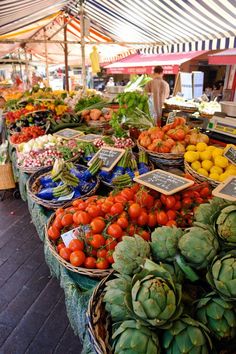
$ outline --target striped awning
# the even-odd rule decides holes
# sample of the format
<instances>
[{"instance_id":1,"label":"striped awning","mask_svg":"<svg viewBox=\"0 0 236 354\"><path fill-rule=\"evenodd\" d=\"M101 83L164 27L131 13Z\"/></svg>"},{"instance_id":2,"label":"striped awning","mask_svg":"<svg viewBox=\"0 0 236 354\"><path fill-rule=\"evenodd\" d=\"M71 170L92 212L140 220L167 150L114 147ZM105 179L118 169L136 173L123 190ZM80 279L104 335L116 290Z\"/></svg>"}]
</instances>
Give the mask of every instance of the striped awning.
<instances>
[{"instance_id":1,"label":"striped awning","mask_svg":"<svg viewBox=\"0 0 236 354\"><path fill-rule=\"evenodd\" d=\"M216 65L235 65L236 63L236 49L229 49L213 55L209 55L209 59L208 60L209 64Z\"/></svg>"}]
</instances>

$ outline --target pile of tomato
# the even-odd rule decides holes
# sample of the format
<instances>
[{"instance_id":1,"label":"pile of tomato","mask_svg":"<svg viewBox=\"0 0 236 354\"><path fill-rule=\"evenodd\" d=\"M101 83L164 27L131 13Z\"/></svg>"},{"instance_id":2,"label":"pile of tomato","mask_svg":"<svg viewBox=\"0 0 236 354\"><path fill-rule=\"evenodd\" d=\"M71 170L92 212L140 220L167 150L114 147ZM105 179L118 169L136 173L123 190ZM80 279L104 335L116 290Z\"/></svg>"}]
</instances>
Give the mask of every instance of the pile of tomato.
<instances>
[{"instance_id":1,"label":"pile of tomato","mask_svg":"<svg viewBox=\"0 0 236 354\"><path fill-rule=\"evenodd\" d=\"M186 227L191 225L193 218L193 211L196 206L206 201L211 197L211 193L207 185L200 186L196 186L192 189L186 190L171 196L167 196L141 186L135 183L132 187L124 189L118 192L111 192L108 197L94 196L90 197L86 200L79 199L74 201L71 206L64 209L61 208L56 211L54 220L48 230L48 236L55 245L60 256L74 266L80 266L93 269L108 269L113 262L113 253L117 243L121 241L124 235L132 236L136 233L148 242L150 239L151 232L155 227L164 225ZM73 229L75 238L71 242L67 248L62 240L61 235L66 232Z\"/></svg>"},{"instance_id":2,"label":"pile of tomato","mask_svg":"<svg viewBox=\"0 0 236 354\"><path fill-rule=\"evenodd\" d=\"M13 134L10 139L13 144L19 144L25 142L27 142L32 139L36 138L45 134L45 130L40 127L36 126L32 126L28 127L23 127L19 133L18 132Z\"/></svg>"}]
</instances>

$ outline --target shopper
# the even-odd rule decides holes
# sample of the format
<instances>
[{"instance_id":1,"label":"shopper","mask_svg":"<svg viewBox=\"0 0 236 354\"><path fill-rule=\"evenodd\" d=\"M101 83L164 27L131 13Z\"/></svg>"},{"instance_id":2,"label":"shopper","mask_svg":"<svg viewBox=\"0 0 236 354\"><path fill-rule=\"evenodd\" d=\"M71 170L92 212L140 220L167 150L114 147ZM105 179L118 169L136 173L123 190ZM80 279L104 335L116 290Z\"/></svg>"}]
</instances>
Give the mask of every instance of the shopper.
<instances>
[{"instance_id":1,"label":"shopper","mask_svg":"<svg viewBox=\"0 0 236 354\"><path fill-rule=\"evenodd\" d=\"M161 125L162 109L163 104L165 100L169 96L170 92L169 84L164 80L163 79L163 68L160 66L156 66L154 69L153 80L148 83L145 88L146 92L152 95L154 108L154 117L158 126L160 126Z\"/></svg>"}]
</instances>

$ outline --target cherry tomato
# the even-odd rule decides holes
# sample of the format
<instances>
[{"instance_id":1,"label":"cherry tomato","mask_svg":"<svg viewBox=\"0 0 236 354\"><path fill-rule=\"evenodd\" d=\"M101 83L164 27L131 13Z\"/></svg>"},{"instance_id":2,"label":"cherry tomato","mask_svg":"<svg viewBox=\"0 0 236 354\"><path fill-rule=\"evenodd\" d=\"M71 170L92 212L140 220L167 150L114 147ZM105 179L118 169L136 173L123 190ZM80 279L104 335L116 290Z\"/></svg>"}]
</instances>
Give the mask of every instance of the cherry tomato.
<instances>
[{"instance_id":1,"label":"cherry tomato","mask_svg":"<svg viewBox=\"0 0 236 354\"><path fill-rule=\"evenodd\" d=\"M125 217L119 217L116 222L122 229L126 229L128 227L129 223L127 218Z\"/></svg>"},{"instance_id":2,"label":"cherry tomato","mask_svg":"<svg viewBox=\"0 0 236 354\"><path fill-rule=\"evenodd\" d=\"M155 201L154 204L153 208L157 210L161 209L162 207L162 203L160 199L159 199Z\"/></svg>"},{"instance_id":3,"label":"cherry tomato","mask_svg":"<svg viewBox=\"0 0 236 354\"><path fill-rule=\"evenodd\" d=\"M156 215L157 219L157 223L160 225L166 225L167 221L168 223L168 218L166 213L163 211L157 211Z\"/></svg>"},{"instance_id":4,"label":"cherry tomato","mask_svg":"<svg viewBox=\"0 0 236 354\"><path fill-rule=\"evenodd\" d=\"M70 263L74 266L78 267L82 265L84 262L86 258L85 253L83 251L79 250L72 252L70 256Z\"/></svg>"},{"instance_id":5,"label":"cherry tomato","mask_svg":"<svg viewBox=\"0 0 236 354\"><path fill-rule=\"evenodd\" d=\"M200 195L201 197L205 197L209 196L211 192L210 191L208 187L204 187L204 188L200 190Z\"/></svg>"},{"instance_id":6,"label":"cherry tomato","mask_svg":"<svg viewBox=\"0 0 236 354\"><path fill-rule=\"evenodd\" d=\"M68 261L70 260L71 250L69 248L65 247L63 248L61 248L59 254L64 260Z\"/></svg>"},{"instance_id":7,"label":"cherry tomato","mask_svg":"<svg viewBox=\"0 0 236 354\"><path fill-rule=\"evenodd\" d=\"M66 247L64 243L62 242L58 244L57 247L57 251L59 254L61 249Z\"/></svg>"},{"instance_id":8,"label":"cherry tomato","mask_svg":"<svg viewBox=\"0 0 236 354\"><path fill-rule=\"evenodd\" d=\"M127 229L127 231L129 236L133 236L135 233L136 229L134 225L129 225Z\"/></svg>"},{"instance_id":9,"label":"cherry tomato","mask_svg":"<svg viewBox=\"0 0 236 354\"><path fill-rule=\"evenodd\" d=\"M119 203L115 203L111 208L110 210L110 214L113 215L118 215L122 213L124 209L124 208L123 204Z\"/></svg>"},{"instance_id":10,"label":"cherry tomato","mask_svg":"<svg viewBox=\"0 0 236 354\"><path fill-rule=\"evenodd\" d=\"M137 224L140 226L143 226L147 224L148 222L148 216L147 212L143 211L142 211L139 216L137 220Z\"/></svg>"},{"instance_id":11,"label":"cherry tomato","mask_svg":"<svg viewBox=\"0 0 236 354\"><path fill-rule=\"evenodd\" d=\"M203 198L199 197L198 196L195 200L197 204L202 204L204 202Z\"/></svg>"},{"instance_id":12,"label":"cherry tomato","mask_svg":"<svg viewBox=\"0 0 236 354\"><path fill-rule=\"evenodd\" d=\"M166 199L165 204L167 209L172 209L176 203L176 200L174 196L167 196Z\"/></svg>"},{"instance_id":13,"label":"cherry tomato","mask_svg":"<svg viewBox=\"0 0 236 354\"><path fill-rule=\"evenodd\" d=\"M187 197L183 199L182 202L182 206L186 208L186 207L190 207L191 206L193 202L191 198Z\"/></svg>"},{"instance_id":14,"label":"cherry tomato","mask_svg":"<svg viewBox=\"0 0 236 354\"><path fill-rule=\"evenodd\" d=\"M97 253L97 257L100 258L106 258L107 254L107 250L103 248L102 248L98 250Z\"/></svg>"},{"instance_id":15,"label":"cherry tomato","mask_svg":"<svg viewBox=\"0 0 236 354\"><path fill-rule=\"evenodd\" d=\"M91 222L91 218L89 214L85 211L80 211L79 217L78 218L79 224L86 225L90 223Z\"/></svg>"},{"instance_id":16,"label":"cherry tomato","mask_svg":"<svg viewBox=\"0 0 236 354\"><path fill-rule=\"evenodd\" d=\"M94 205L91 205L87 207L87 211L89 215L93 218L100 216L100 208L98 206Z\"/></svg>"},{"instance_id":17,"label":"cherry tomato","mask_svg":"<svg viewBox=\"0 0 236 354\"><path fill-rule=\"evenodd\" d=\"M110 224L107 229L107 234L112 237L117 238L121 237L122 235L122 228L116 223L112 223L114 224Z\"/></svg>"},{"instance_id":18,"label":"cherry tomato","mask_svg":"<svg viewBox=\"0 0 236 354\"><path fill-rule=\"evenodd\" d=\"M56 217L53 222L53 226L54 226L60 230L64 227L63 226L61 222L61 219L63 215L61 214L60 214L57 216Z\"/></svg>"},{"instance_id":19,"label":"cherry tomato","mask_svg":"<svg viewBox=\"0 0 236 354\"><path fill-rule=\"evenodd\" d=\"M106 258L110 264L114 263L114 260L113 255L114 251L112 250L111 250L107 252Z\"/></svg>"},{"instance_id":20,"label":"cherry tomato","mask_svg":"<svg viewBox=\"0 0 236 354\"><path fill-rule=\"evenodd\" d=\"M82 250L84 249L84 242L82 240L78 239L72 239L69 244L69 248L71 251Z\"/></svg>"},{"instance_id":21,"label":"cherry tomato","mask_svg":"<svg viewBox=\"0 0 236 354\"><path fill-rule=\"evenodd\" d=\"M154 212L150 212L148 215L148 226L151 227L155 227L157 223L157 221L156 214Z\"/></svg>"},{"instance_id":22,"label":"cherry tomato","mask_svg":"<svg viewBox=\"0 0 236 354\"><path fill-rule=\"evenodd\" d=\"M122 190L120 194L122 195L120 196L123 196L127 201L132 200L134 196L134 192L130 189L128 188L126 188Z\"/></svg>"},{"instance_id":23,"label":"cherry tomato","mask_svg":"<svg viewBox=\"0 0 236 354\"><path fill-rule=\"evenodd\" d=\"M93 257L90 256L86 258L84 262L84 264L85 268L92 269L96 268L96 259Z\"/></svg>"},{"instance_id":24,"label":"cherry tomato","mask_svg":"<svg viewBox=\"0 0 236 354\"><path fill-rule=\"evenodd\" d=\"M138 233L144 240L149 241L150 241L151 237L150 238L150 233L144 230L140 230Z\"/></svg>"},{"instance_id":25,"label":"cherry tomato","mask_svg":"<svg viewBox=\"0 0 236 354\"><path fill-rule=\"evenodd\" d=\"M105 213L109 213L111 209L111 208L113 205L113 203L109 201L105 201L104 204L101 205L101 210Z\"/></svg>"},{"instance_id":26,"label":"cherry tomato","mask_svg":"<svg viewBox=\"0 0 236 354\"><path fill-rule=\"evenodd\" d=\"M103 246L104 244L105 246L105 241L106 241L103 235L99 234L94 234L96 235L93 235L91 240L90 241L91 246L95 248L96 249L97 249Z\"/></svg>"},{"instance_id":27,"label":"cherry tomato","mask_svg":"<svg viewBox=\"0 0 236 354\"><path fill-rule=\"evenodd\" d=\"M64 209L62 208L58 208L56 211L56 215L63 214L64 214Z\"/></svg>"},{"instance_id":28,"label":"cherry tomato","mask_svg":"<svg viewBox=\"0 0 236 354\"><path fill-rule=\"evenodd\" d=\"M49 227L48 231L48 235L51 240L55 240L59 238L60 236L60 232L58 228L52 225L52 226Z\"/></svg>"},{"instance_id":29,"label":"cherry tomato","mask_svg":"<svg viewBox=\"0 0 236 354\"><path fill-rule=\"evenodd\" d=\"M140 214L142 209L141 210L141 206L137 203L132 203L134 204L131 204L128 210L128 212L129 216L133 219L137 218Z\"/></svg>"},{"instance_id":30,"label":"cherry tomato","mask_svg":"<svg viewBox=\"0 0 236 354\"><path fill-rule=\"evenodd\" d=\"M174 206L173 209L176 210L180 210L182 206L180 201L177 201Z\"/></svg>"},{"instance_id":31,"label":"cherry tomato","mask_svg":"<svg viewBox=\"0 0 236 354\"><path fill-rule=\"evenodd\" d=\"M174 210L168 210L167 213L168 220L175 220L176 218L176 211Z\"/></svg>"},{"instance_id":32,"label":"cherry tomato","mask_svg":"<svg viewBox=\"0 0 236 354\"><path fill-rule=\"evenodd\" d=\"M101 233L104 229L106 225L103 219L99 217L98 217L94 219L93 219L90 224L90 226L92 230L92 232L97 234Z\"/></svg>"},{"instance_id":33,"label":"cherry tomato","mask_svg":"<svg viewBox=\"0 0 236 354\"><path fill-rule=\"evenodd\" d=\"M107 251L108 250L110 250L115 249L115 248L117 244L117 242L115 238L108 238L105 243Z\"/></svg>"},{"instance_id":34,"label":"cherry tomato","mask_svg":"<svg viewBox=\"0 0 236 354\"><path fill-rule=\"evenodd\" d=\"M161 202L165 205L166 204L166 200L167 196L163 194L161 194L161 198L160 196Z\"/></svg>"},{"instance_id":35,"label":"cherry tomato","mask_svg":"<svg viewBox=\"0 0 236 354\"><path fill-rule=\"evenodd\" d=\"M108 269L110 264L109 263L107 259L103 258L99 258L96 263L96 268L101 269Z\"/></svg>"},{"instance_id":36,"label":"cherry tomato","mask_svg":"<svg viewBox=\"0 0 236 354\"><path fill-rule=\"evenodd\" d=\"M166 224L166 226L177 226L177 224L175 220L169 220Z\"/></svg>"},{"instance_id":37,"label":"cherry tomato","mask_svg":"<svg viewBox=\"0 0 236 354\"><path fill-rule=\"evenodd\" d=\"M127 202L126 198L121 195L118 195L114 197L115 202L117 203L121 203L122 205L126 203Z\"/></svg>"},{"instance_id":38,"label":"cherry tomato","mask_svg":"<svg viewBox=\"0 0 236 354\"><path fill-rule=\"evenodd\" d=\"M68 214L64 214L61 220L61 223L63 227L65 227L71 225L73 222L73 215L70 213L66 213Z\"/></svg>"}]
</instances>

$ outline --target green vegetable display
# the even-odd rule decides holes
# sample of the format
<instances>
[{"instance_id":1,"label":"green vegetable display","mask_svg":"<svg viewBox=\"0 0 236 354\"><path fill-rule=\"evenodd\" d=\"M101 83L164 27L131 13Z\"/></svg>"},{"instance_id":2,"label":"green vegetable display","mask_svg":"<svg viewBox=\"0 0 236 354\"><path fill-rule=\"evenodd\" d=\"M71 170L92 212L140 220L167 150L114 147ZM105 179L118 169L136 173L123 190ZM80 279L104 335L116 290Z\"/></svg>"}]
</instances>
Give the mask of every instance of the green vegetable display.
<instances>
[{"instance_id":1,"label":"green vegetable display","mask_svg":"<svg viewBox=\"0 0 236 354\"><path fill-rule=\"evenodd\" d=\"M141 93L136 91L134 92L128 92L120 93L117 97L118 102L120 107L118 111L119 116L120 115L127 115L133 112L135 108L137 108L145 113L149 114L148 95L145 93Z\"/></svg>"},{"instance_id":2,"label":"green vegetable display","mask_svg":"<svg viewBox=\"0 0 236 354\"><path fill-rule=\"evenodd\" d=\"M170 261L174 260L176 255L178 251L178 244L179 240L183 234L182 230L176 227L169 227L165 226L163 227L159 227L155 229L151 236L152 241L151 244L152 254L155 261Z\"/></svg>"},{"instance_id":3,"label":"green vegetable display","mask_svg":"<svg viewBox=\"0 0 236 354\"><path fill-rule=\"evenodd\" d=\"M222 209L217 219L216 220L216 226L219 237L224 241L231 244L236 245L236 206L232 205L233 206L224 207L226 208Z\"/></svg>"}]
</instances>

